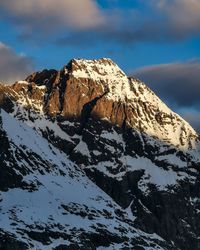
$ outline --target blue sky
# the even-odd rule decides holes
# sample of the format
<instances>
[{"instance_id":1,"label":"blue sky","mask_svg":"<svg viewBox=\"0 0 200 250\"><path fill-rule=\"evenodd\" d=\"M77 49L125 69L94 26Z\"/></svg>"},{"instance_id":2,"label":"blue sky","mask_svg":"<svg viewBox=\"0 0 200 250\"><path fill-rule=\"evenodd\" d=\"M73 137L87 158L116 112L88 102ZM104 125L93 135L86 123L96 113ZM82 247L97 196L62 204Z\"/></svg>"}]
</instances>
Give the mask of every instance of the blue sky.
<instances>
[{"instance_id":1,"label":"blue sky","mask_svg":"<svg viewBox=\"0 0 200 250\"><path fill-rule=\"evenodd\" d=\"M175 110L199 128L200 108L200 59L200 0L97 0L42 0L32 0L26 1L22 0L8 1L0 1L0 29L1 33L0 40L0 81L11 82L23 78L33 70L40 70L44 68L60 68L72 58L95 58L108 57L112 59L129 75L135 75L145 81L163 99ZM174 94L169 93L171 88ZM185 92L190 96L186 98ZM182 73L184 70L184 78Z\"/></svg>"}]
</instances>

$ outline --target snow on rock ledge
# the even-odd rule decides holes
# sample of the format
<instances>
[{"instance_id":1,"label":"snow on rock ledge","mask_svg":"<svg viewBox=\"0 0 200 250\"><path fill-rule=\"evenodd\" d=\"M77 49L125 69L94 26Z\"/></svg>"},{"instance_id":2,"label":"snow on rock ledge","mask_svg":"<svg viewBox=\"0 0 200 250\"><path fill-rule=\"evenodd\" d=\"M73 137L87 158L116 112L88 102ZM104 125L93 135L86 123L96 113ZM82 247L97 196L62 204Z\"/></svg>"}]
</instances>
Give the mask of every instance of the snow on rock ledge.
<instances>
[{"instance_id":1,"label":"snow on rock ledge","mask_svg":"<svg viewBox=\"0 0 200 250\"><path fill-rule=\"evenodd\" d=\"M36 107L40 112L44 111L44 115L56 117L58 115L65 119L71 118L75 119L80 118L86 122L85 117L97 117L108 121L115 125L126 128L131 128L184 150L192 149L196 150L199 146L199 142L198 135L190 125L166 106L145 84L138 80L133 78L128 78L122 70L110 59L103 58L98 60L73 59L59 71L53 70L46 70L34 73L26 79L29 83L19 82L12 87L18 96L18 103L26 107L32 107L35 111ZM44 86L37 88L34 86ZM30 83L32 87L30 90Z\"/></svg>"}]
</instances>

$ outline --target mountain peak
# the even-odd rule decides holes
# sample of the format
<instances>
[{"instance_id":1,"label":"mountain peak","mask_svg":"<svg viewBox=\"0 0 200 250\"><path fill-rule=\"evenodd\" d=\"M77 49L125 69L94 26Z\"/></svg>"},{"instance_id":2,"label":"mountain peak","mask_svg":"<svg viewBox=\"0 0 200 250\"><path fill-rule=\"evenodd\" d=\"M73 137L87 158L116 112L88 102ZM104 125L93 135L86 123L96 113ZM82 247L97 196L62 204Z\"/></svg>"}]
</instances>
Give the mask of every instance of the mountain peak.
<instances>
[{"instance_id":1,"label":"mountain peak","mask_svg":"<svg viewBox=\"0 0 200 250\"><path fill-rule=\"evenodd\" d=\"M73 59L59 71L55 70L45 70L34 73L24 81L20 81L11 86L0 86L0 107L6 111L0 112L0 136L1 140L0 155L1 162L0 173L0 200L1 207L0 249L59 249L103 249L145 249L148 245L152 249L199 249L200 244L199 229L200 218L199 214L200 200L199 188L200 178L199 170L200 164L200 143L198 135L189 124L171 110L143 83L136 79L128 77L112 60L103 58L98 60ZM17 247L13 242L14 238L27 243L28 247ZM86 176L93 180L95 186ZM146 241L143 246L143 235ZM97 185L104 191L98 190ZM12 118L7 113L12 114Z\"/></svg>"},{"instance_id":2,"label":"mountain peak","mask_svg":"<svg viewBox=\"0 0 200 250\"><path fill-rule=\"evenodd\" d=\"M73 65L73 63L81 65L102 65L117 66L115 62L112 59L108 58L91 59L78 58L74 58L69 61L72 63Z\"/></svg>"},{"instance_id":3,"label":"mountain peak","mask_svg":"<svg viewBox=\"0 0 200 250\"><path fill-rule=\"evenodd\" d=\"M121 77L125 77L125 74L111 59L107 58L102 58L100 59L95 60L79 59L72 59L69 63L65 68L75 77L82 78L91 78L95 80L98 79L107 79Z\"/></svg>"},{"instance_id":4,"label":"mountain peak","mask_svg":"<svg viewBox=\"0 0 200 250\"><path fill-rule=\"evenodd\" d=\"M142 82L133 78L128 78L124 72L110 59L104 58L96 60L72 59L61 71L51 70L45 70L34 73L26 79L29 84L20 83L13 85L13 89L19 93L21 91L20 97L23 104L27 102L27 107L35 105L37 109L52 117L60 116L64 119L77 119L86 122L88 118L96 118L106 120L116 126L133 129L157 138L174 146L179 147L185 150L189 148L195 148L198 141L198 135L189 124L171 110Z\"/></svg>"}]
</instances>

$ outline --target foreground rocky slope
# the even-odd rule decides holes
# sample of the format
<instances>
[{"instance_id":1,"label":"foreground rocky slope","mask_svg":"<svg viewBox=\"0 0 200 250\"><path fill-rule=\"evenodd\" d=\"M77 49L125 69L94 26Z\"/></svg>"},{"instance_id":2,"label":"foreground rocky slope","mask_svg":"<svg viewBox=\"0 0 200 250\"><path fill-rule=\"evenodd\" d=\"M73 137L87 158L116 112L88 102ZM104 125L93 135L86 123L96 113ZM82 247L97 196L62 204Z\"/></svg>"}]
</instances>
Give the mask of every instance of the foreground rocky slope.
<instances>
[{"instance_id":1,"label":"foreground rocky slope","mask_svg":"<svg viewBox=\"0 0 200 250\"><path fill-rule=\"evenodd\" d=\"M134 228L130 215L124 211L107 195L88 179L82 171L67 158L65 154L56 149L30 128L12 118L6 112L1 111L0 117L1 159L0 207L1 211L0 220L0 249L95 249L100 246L109 247L113 249L125 247L129 248L142 246L151 249L163 249L160 247L169 245L155 234L149 235Z\"/></svg>"},{"instance_id":2,"label":"foreground rocky slope","mask_svg":"<svg viewBox=\"0 0 200 250\"><path fill-rule=\"evenodd\" d=\"M18 82L11 86L0 85L0 105L13 116L32 127L56 147L62 150L75 163L84 170L88 177L117 202L120 207L131 215L131 219L135 226L148 233L156 233L165 239L170 244L164 249L196 249L200 248L199 183L200 151L199 136L188 123L172 111L146 86L137 79L129 78L109 59L101 59L99 60L73 60L59 71L53 70L46 70L32 74L24 81Z\"/></svg>"}]
</instances>

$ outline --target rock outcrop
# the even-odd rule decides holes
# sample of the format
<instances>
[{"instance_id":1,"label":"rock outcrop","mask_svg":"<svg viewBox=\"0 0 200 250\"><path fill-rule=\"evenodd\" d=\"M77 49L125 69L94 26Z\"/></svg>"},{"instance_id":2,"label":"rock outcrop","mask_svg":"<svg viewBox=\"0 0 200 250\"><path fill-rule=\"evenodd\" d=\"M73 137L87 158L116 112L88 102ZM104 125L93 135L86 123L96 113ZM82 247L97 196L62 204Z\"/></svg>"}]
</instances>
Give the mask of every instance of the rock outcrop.
<instances>
[{"instance_id":1,"label":"rock outcrop","mask_svg":"<svg viewBox=\"0 0 200 250\"><path fill-rule=\"evenodd\" d=\"M125 211L129 214L134 225L149 234L156 233L168 243L165 249L179 249L183 250L200 248L200 231L199 227L200 217L199 173L200 163L200 145L199 136L189 124L171 110L143 83L136 79L127 77L123 71L113 62L109 59L91 60L80 60L71 61L59 71L55 70L46 70L34 73L25 80L18 82L11 86L0 86L0 105L13 116L29 125L49 141L53 145L66 153L71 160L84 170L88 177L104 191Z\"/></svg>"},{"instance_id":2,"label":"rock outcrop","mask_svg":"<svg viewBox=\"0 0 200 250\"><path fill-rule=\"evenodd\" d=\"M183 119L173 112L144 84L137 79L129 78L120 70L116 64L109 59L102 59L98 60L73 60L59 71L53 70L45 70L41 72L37 72L28 77L25 82L19 82L13 85L12 89L18 93L22 92L27 98L35 101L41 103L42 108L44 113L50 116L59 116L65 119L75 119L79 118L88 111L89 116L107 120L114 125L117 125L121 127L132 128L167 142L183 149L194 148L198 139L198 135Z\"/></svg>"}]
</instances>

